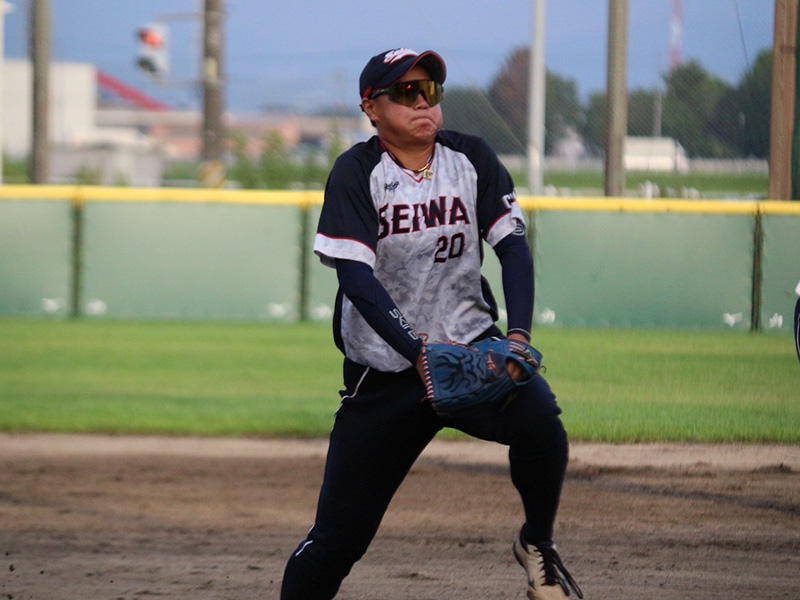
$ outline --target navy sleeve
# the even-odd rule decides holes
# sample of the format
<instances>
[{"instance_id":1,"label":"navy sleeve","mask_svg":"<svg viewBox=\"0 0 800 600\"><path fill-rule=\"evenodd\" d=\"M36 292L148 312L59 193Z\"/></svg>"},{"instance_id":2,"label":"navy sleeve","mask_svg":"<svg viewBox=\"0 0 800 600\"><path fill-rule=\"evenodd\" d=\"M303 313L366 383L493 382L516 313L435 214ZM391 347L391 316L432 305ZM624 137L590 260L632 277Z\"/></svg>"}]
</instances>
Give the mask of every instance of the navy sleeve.
<instances>
[{"instance_id":1,"label":"navy sleeve","mask_svg":"<svg viewBox=\"0 0 800 600\"><path fill-rule=\"evenodd\" d=\"M342 239L356 241L375 252L379 226L377 212L373 203L369 185L371 171L380 160L381 154L371 139L370 142L358 144L337 158L327 180L324 195L324 201L319 220L317 233L332 239Z\"/></svg>"},{"instance_id":2,"label":"navy sleeve","mask_svg":"<svg viewBox=\"0 0 800 600\"><path fill-rule=\"evenodd\" d=\"M500 262L502 270L502 280L508 318L508 333L522 333L530 339L534 300L534 280L533 259L524 235L511 234L502 239L494 248Z\"/></svg>"},{"instance_id":3,"label":"navy sleeve","mask_svg":"<svg viewBox=\"0 0 800 600\"><path fill-rule=\"evenodd\" d=\"M372 268L360 261L336 259L336 268L340 289L350 300L369 325L395 350L414 365L422 349L422 343L417 334L404 317L386 290L374 275Z\"/></svg>"}]
</instances>

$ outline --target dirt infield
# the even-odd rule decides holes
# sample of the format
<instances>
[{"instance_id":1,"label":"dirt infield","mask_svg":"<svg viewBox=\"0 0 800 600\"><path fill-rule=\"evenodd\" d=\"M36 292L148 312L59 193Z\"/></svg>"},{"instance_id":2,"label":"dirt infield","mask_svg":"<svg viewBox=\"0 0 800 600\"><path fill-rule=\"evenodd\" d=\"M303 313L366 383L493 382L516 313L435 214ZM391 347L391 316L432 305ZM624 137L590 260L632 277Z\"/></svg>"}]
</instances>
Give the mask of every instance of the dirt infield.
<instances>
[{"instance_id":1,"label":"dirt infield","mask_svg":"<svg viewBox=\"0 0 800 600\"><path fill-rule=\"evenodd\" d=\"M283 563L312 523L326 446L324 441L293 441L45 435L0 435L0 598L47 600L110 600L154 597L197 600L278 599ZM574 444L557 527L560 552L589 600L612 599L706 600L740 598L800 598L800 446L624 445ZM485 442L435 442L422 456L398 494L372 547L341 588L340 600L524 599L523 573L511 557L511 543L520 523L521 505L509 481L503 448Z\"/></svg>"}]
</instances>

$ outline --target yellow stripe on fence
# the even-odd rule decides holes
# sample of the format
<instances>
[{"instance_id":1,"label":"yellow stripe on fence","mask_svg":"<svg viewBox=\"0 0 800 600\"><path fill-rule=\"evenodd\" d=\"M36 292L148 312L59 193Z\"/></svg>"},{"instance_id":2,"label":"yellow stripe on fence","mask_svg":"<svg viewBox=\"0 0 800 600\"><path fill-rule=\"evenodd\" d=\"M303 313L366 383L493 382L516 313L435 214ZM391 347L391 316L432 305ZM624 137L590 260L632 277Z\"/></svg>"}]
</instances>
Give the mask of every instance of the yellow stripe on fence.
<instances>
[{"instance_id":1,"label":"yellow stripe on fence","mask_svg":"<svg viewBox=\"0 0 800 600\"><path fill-rule=\"evenodd\" d=\"M218 203L261 205L288 205L305 206L322 205L323 191L291 190L244 190L189 188L138 188L89 186L22 185L0 185L0 200L68 200L78 206L91 201L114 202L153 202ZM772 201L700 200L641 199L597 197L561 197L523 196L519 199L520 206L527 210L580 211L646 213L765 214L785 214L800 215L800 202Z\"/></svg>"},{"instance_id":2,"label":"yellow stripe on fence","mask_svg":"<svg viewBox=\"0 0 800 600\"><path fill-rule=\"evenodd\" d=\"M235 204L308 206L322 203L323 191L267 190L246 190L183 188L134 188L91 186L10 185L0 186L0 200L68 200L77 206L91 201L106 202L145 202L226 203Z\"/></svg>"},{"instance_id":3,"label":"yellow stripe on fence","mask_svg":"<svg viewBox=\"0 0 800 600\"><path fill-rule=\"evenodd\" d=\"M613 198L601 197L597 198L561 197L527 197L519 197L520 206L526 209L536 211L542 210L602 212L693 213L716 214L800 214L800 202L772 201L701 200L678 200Z\"/></svg>"}]
</instances>

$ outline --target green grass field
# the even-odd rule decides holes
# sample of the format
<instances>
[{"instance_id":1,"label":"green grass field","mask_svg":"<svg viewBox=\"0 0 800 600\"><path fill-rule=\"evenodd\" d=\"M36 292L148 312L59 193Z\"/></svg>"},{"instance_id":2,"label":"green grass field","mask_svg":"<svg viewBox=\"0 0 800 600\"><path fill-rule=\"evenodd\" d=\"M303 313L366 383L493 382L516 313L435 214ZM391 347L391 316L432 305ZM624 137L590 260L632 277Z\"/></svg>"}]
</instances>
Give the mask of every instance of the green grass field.
<instances>
[{"instance_id":1,"label":"green grass field","mask_svg":"<svg viewBox=\"0 0 800 600\"><path fill-rule=\"evenodd\" d=\"M637 196L640 184L648 181L659 185L662 197L682 197L684 190L693 189L706 198L766 198L770 186L767 173L693 173L687 174L663 173L627 172L626 177L626 186L628 193ZM602 195L604 184L603 173L591 171L573 172L563 172L545 173L544 180L545 185L551 185L561 189ZM515 174L516 185L523 186L526 181L525 174Z\"/></svg>"},{"instance_id":2,"label":"green grass field","mask_svg":"<svg viewBox=\"0 0 800 600\"><path fill-rule=\"evenodd\" d=\"M326 436L338 405L342 358L333 345L328 325L299 324L73 321L0 319L0 431L90 432L187 435L256 436ZM619 442L668 440L800 443L800 369L790 335L731 332L545 329L535 331L535 345L545 354L546 376L556 392L572 439Z\"/></svg>"}]
</instances>

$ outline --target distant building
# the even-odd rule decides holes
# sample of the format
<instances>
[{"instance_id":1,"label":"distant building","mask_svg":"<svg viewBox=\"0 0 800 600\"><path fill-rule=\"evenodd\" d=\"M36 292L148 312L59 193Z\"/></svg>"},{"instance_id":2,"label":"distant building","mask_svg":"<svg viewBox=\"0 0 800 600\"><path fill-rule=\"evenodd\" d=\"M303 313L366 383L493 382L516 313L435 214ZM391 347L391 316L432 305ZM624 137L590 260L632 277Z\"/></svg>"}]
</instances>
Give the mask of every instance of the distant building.
<instances>
[{"instance_id":1,"label":"distant building","mask_svg":"<svg viewBox=\"0 0 800 600\"><path fill-rule=\"evenodd\" d=\"M689 171L689 160L683 147L675 139L663 137L625 137L624 166L627 171L664 172L672 172L685 173Z\"/></svg>"},{"instance_id":2,"label":"distant building","mask_svg":"<svg viewBox=\"0 0 800 600\"><path fill-rule=\"evenodd\" d=\"M48 135L50 143L49 172L51 184L72 181L80 172L93 172L99 183L109 184L122 183L146 186L159 185L164 165L158 145L146 134L133 127L98 127L98 71L93 65L82 63L51 63L48 87L50 111L48 122ZM4 153L12 159L21 160L29 155L32 144L32 97L33 75L30 61L6 60L2 62L3 72L2 103L2 146Z\"/></svg>"},{"instance_id":3,"label":"distant building","mask_svg":"<svg viewBox=\"0 0 800 600\"><path fill-rule=\"evenodd\" d=\"M201 133L202 115L200 110L175 110L87 63L52 63L50 68L49 95L50 183L71 183L81 171L95 173L99 183L107 185L124 184L149 187L161 185L165 168L171 162L190 162L198 160L202 150ZM283 111L249 114L226 113L225 120L229 131L241 133L246 138L248 151L255 159L264 151L266 134L274 131L279 132L289 150L304 144L325 149L335 135L347 146L372 135L371 126L365 116L312 116ZM5 60L2 64L3 74L1 118L2 147L5 154L13 159L24 159L29 155L32 144L32 67L28 60Z\"/></svg>"}]
</instances>

